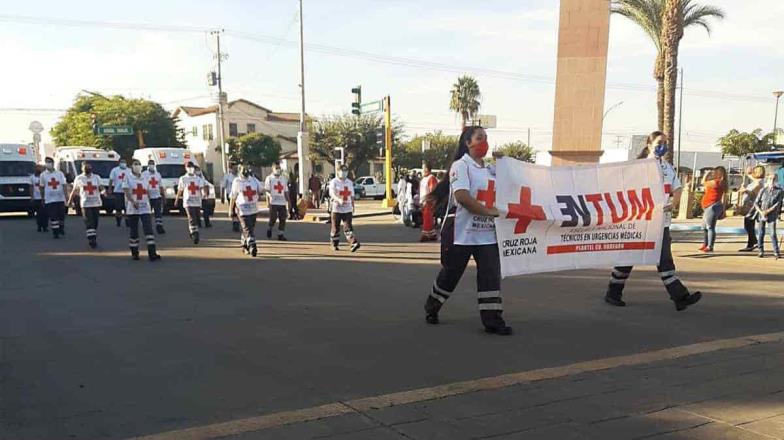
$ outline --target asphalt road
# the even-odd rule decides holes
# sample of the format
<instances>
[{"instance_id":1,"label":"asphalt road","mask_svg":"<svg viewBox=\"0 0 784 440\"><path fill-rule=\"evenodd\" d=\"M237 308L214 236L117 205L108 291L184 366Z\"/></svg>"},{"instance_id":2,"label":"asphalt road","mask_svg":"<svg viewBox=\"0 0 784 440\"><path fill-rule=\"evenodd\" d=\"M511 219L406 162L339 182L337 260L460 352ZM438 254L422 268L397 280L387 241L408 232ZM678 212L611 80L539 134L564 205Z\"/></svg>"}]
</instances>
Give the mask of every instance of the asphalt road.
<instances>
[{"instance_id":1,"label":"asphalt road","mask_svg":"<svg viewBox=\"0 0 784 440\"><path fill-rule=\"evenodd\" d=\"M65 239L54 241L49 234L36 233L33 219L0 216L0 439L117 439L399 391L694 343L782 330L784 264L724 252L708 257L694 254L692 242L675 245L680 274L692 290L703 290L706 296L696 308L676 314L652 267L636 270L627 288L627 309L608 308L601 300L609 273L601 269L515 278L504 282L506 317L517 333L509 338L483 334L475 306L475 272L471 268L442 313L442 325L432 328L425 325L422 306L438 267L438 245L416 243L419 232L391 224L390 216L358 220L355 226L363 247L357 254L328 248L328 225L308 223L290 223L287 242L261 240L259 258L243 257L229 222L219 217L197 247L189 243L184 218L165 218L168 234L159 238L160 263L130 260L126 228L115 228L113 218L101 217L97 252L87 248L82 221L70 216ZM719 251L736 249L739 242L719 244Z\"/></svg>"}]
</instances>

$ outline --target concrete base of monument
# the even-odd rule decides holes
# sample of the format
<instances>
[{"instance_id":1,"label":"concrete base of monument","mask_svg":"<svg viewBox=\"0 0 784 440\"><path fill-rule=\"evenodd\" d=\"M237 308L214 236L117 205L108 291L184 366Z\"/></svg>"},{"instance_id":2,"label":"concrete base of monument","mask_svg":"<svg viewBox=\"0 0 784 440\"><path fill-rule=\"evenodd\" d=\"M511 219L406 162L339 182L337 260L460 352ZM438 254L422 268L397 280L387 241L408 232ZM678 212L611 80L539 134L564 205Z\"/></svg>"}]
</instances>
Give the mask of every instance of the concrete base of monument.
<instances>
[{"instance_id":1,"label":"concrete base of monument","mask_svg":"<svg viewBox=\"0 0 784 440\"><path fill-rule=\"evenodd\" d=\"M599 163L599 158L603 155L603 150L551 150L550 153L552 157L552 165L554 166L573 165L584 164Z\"/></svg>"}]
</instances>

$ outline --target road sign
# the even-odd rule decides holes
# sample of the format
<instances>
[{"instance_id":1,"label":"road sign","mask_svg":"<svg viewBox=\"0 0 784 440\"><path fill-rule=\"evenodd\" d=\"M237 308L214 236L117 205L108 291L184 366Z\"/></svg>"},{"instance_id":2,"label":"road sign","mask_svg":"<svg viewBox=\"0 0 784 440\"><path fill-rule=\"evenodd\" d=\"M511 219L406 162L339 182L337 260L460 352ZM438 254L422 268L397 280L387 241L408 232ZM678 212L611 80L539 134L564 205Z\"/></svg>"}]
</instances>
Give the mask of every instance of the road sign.
<instances>
[{"instance_id":1,"label":"road sign","mask_svg":"<svg viewBox=\"0 0 784 440\"><path fill-rule=\"evenodd\" d=\"M98 126L98 134L105 135L133 135L134 133L132 126Z\"/></svg>"},{"instance_id":2,"label":"road sign","mask_svg":"<svg viewBox=\"0 0 784 440\"><path fill-rule=\"evenodd\" d=\"M42 124L38 121L32 121L29 126L29 130L34 133L38 134L44 131L44 128Z\"/></svg>"},{"instance_id":3,"label":"road sign","mask_svg":"<svg viewBox=\"0 0 784 440\"><path fill-rule=\"evenodd\" d=\"M362 114L379 112L383 111L383 102L381 100L375 101L361 104L361 112Z\"/></svg>"},{"instance_id":4,"label":"road sign","mask_svg":"<svg viewBox=\"0 0 784 440\"><path fill-rule=\"evenodd\" d=\"M478 115L477 118L478 125L482 126L484 128L497 128L497 119L496 115Z\"/></svg>"}]
</instances>

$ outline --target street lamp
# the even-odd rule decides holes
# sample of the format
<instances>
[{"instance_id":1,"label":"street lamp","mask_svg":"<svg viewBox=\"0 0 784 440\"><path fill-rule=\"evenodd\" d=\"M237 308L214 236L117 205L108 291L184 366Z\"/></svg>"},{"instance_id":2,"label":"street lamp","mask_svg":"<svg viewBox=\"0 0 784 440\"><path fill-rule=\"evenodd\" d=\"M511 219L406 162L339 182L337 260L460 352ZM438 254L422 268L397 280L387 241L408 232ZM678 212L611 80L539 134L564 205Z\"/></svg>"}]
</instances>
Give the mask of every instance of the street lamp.
<instances>
[{"instance_id":1,"label":"street lamp","mask_svg":"<svg viewBox=\"0 0 784 440\"><path fill-rule=\"evenodd\" d=\"M617 103L608 108L604 113L602 121L604 121L604 120L609 113L616 108L621 106L624 102L625 101L621 101Z\"/></svg>"},{"instance_id":2,"label":"street lamp","mask_svg":"<svg viewBox=\"0 0 784 440\"><path fill-rule=\"evenodd\" d=\"M774 129L773 127L774 140L777 133L778 128L777 123L778 111L780 99L784 94L784 91L774 91L773 94L776 99L776 105L774 117Z\"/></svg>"}]
</instances>

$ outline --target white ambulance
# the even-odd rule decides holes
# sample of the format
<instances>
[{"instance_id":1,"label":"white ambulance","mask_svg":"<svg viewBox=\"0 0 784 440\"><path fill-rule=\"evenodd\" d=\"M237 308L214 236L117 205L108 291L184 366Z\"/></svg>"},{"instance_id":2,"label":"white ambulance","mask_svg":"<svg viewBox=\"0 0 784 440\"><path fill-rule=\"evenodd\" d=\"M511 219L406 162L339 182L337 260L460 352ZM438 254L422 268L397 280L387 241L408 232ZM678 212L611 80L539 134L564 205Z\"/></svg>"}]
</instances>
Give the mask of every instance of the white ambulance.
<instances>
[{"instance_id":1,"label":"white ambulance","mask_svg":"<svg viewBox=\"0 0 784 440\"><path fill-rule=\"evenodd\" d=\"M181 176L185 174L185 164L190 161L195 161L193 153L189 150L184 148L170 147L151 147L135 150L132 158L140 161L145 170L149 160L155 161L156 171L160 173L162 178L162 188L166 203L163 211L168 212L180 209L180 207L174 207L174 201L176 196L178 183Z\"/></svg>"},{"instance_id":2,"label":"white ambulance","mask_svg":"<svg viewBox=\"0 0 784 440\"><path fill-rule=\"evenodd\" d=\"M92 165L93 173L99 176L101 184L105 189L104 191L108 191L109 183L109 177L111 170L119 164L119 154L112 150L105 150L92 147L78 146L63 146L56 149L54 157L55 165L66 177L67 182L71 184L76 176L82 173L82 164L86 162ZM107 198L105 193L102 193L103 208L108 214L113 211L113 200ZM76 208L77 214L80 213L78 198L76 195L74 204Z\"/></svg>"},{"instance_id":3,"label":"white ambulance","mask_svg":"<svg viewBox=\"0 0 784 440\"><path fill-rule=\"evenodd\" d=\"M0 143L0 211L5 212L20 211L30 213L32 208L32 176L34 172L36 163L33 152L33 148L24 144Z\"/></svg>"}]
</instances>

